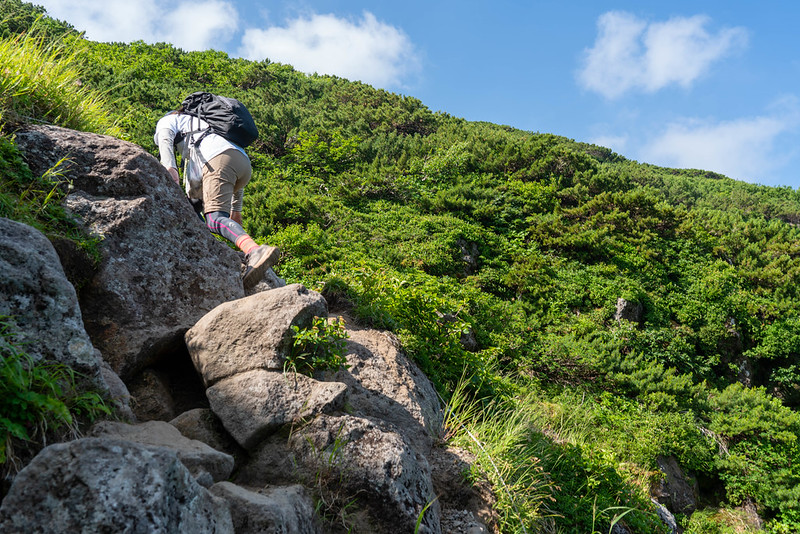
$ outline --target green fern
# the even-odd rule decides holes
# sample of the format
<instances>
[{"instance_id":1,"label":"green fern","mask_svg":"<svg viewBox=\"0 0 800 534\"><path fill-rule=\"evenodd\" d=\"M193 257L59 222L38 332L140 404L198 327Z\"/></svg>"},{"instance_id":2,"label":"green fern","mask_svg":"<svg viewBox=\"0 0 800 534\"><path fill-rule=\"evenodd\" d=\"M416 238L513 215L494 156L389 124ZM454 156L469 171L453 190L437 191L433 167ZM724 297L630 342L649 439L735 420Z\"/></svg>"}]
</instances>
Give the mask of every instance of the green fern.
<instances>
[{"instance_id":1,"label":"green fern","mask_svg":"<svg viewBox=\"0 0 800 534\"><path fill-rule=\"evenodd\" d=\"M60 363L48 361L37 361L23 350L17 338L10 317L0 315L0 465L13 459L13 445L15 440L26 442L42 441L48 432L66 429L73 432L77 430L77 417L93 420L103 414L110 415L111 411L97 392L77 390L76 381L78 376L72 369Z\"/></svg>"}]
</instances>

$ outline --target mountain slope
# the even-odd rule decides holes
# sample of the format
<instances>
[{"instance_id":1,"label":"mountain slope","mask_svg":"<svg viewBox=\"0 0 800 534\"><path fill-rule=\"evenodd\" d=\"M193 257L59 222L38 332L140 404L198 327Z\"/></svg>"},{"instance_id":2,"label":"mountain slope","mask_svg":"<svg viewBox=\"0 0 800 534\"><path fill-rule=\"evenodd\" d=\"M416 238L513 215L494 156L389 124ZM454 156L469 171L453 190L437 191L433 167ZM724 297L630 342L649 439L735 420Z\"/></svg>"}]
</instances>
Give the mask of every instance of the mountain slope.
<instances>
[{"instance_id":1,"label":"mountain slope","mask_svg":"<svg viewBox=\"0 0 800 534\"><path fill-rule=\"evenodd\" d=\"M101 44L77 39L83 48L82 84L108 93L126 137L153 152L152 131L156 120L194 90L208 90L241 99L252 112L263 135L250 150L255 172L245 194L245 227L260 241L279 245L286 253L279 268L282 277L317 288L366 323L396 331L405 347L449 401L461 383L468 401L485 408L482 416L497 428L506 409L528 415L520 443L499 443L496 455L509 459L509 481L524 480L528 466L518 460L534 455L547 476L531 481L556 500L547 504L559 529L569 532L592 528L593 512L621 505L646 509L650 481L658 477L658 456L673 456L700 481L700 506L754 502L775 530L796 528L800 519L796 492L800 482L797 415L800 342L800 229L800 194L790 189L754 186L702 171L666 169L631 161L606 149L557 136L468 121L431 111L419 101L334 77L302 75L286 65L238 60L216 51L186 53L167 44ZM640 533L654 527L645 513L625 515L629 528ZM630 320L615 317L626 302L642 310ZM602 524L609 525L614 511L603 514ZM502 440L485 427L486 439Z\"/></svg>"}]
</instances>

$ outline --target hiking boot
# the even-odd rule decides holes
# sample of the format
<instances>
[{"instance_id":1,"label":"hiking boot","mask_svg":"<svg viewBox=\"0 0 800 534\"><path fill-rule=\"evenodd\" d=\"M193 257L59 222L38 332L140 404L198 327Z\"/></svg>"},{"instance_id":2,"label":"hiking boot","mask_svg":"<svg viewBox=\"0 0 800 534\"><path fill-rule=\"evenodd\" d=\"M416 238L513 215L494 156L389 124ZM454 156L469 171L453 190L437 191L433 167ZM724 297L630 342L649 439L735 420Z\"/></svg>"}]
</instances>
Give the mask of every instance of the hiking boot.
<instances>
[{"instance_id":1,"label":"hiking boot","mask_svg":"<svg viewBox=\"0 0 800 534\"><path fill-rule=\"evenodd\" d=\"M276 247L265 245L261 245L246 255L246 269L243 278L243 284L245 289L249 289L256 285L262 279L266 269L274 265L278 262L280 255L280 250Z\"/></svg>"}]
</instances>

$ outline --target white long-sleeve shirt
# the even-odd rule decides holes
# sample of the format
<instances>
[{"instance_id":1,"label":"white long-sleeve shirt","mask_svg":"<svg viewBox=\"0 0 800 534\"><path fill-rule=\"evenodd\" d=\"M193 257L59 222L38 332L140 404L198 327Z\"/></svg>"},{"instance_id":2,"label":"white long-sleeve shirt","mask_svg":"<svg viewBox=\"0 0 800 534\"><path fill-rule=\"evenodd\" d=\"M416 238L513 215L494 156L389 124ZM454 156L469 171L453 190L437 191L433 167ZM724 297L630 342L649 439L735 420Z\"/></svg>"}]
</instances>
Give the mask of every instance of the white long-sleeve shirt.
<instances>
[{"instance_id":1,"label":"white long-sleeve shirt","mask_svg":"<svg viewBox=\"0 0 800 534\"><path fill-rule=\"evenodd\" d=\"M156 126L154 141L159 150L160 161L164 167L178 169L175 151L175 145L174 141L179 132L184 134L183 139L176 145L181 154L182 158L188 157L188 143L191 134L196 140L208 126L204 120L181 113L170 113L160 119ZM215 133L208 133L196 148L204 161L209 161L226 150L235 149L247 156L246 152L240 147ZM239 190L234 195L231 211L242 212L243 190Z\"/></svg>"}]
</instances>

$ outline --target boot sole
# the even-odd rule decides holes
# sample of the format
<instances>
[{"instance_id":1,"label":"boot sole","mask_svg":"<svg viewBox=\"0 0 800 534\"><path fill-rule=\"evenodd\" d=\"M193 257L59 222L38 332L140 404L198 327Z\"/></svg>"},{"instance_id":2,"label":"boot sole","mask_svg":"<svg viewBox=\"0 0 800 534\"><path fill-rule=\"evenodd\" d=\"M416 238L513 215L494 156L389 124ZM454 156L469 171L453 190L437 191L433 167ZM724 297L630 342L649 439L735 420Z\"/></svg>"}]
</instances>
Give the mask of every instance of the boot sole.
<instances>
[{"instance_id":1,"label":"boot sole","mask_svg":"<svg viewBox=\"0 0 800 534\"><path fill-rule=\"evenodd\" d=\"M267 255L265 255L259 263L251 267L245 274L243 278L243 285L245 289L249 289L256 285L263 277L265 270L277 263L280 257L280 251L277 247L273 247L271 252Z\"/></svg>"}]
</instances>

